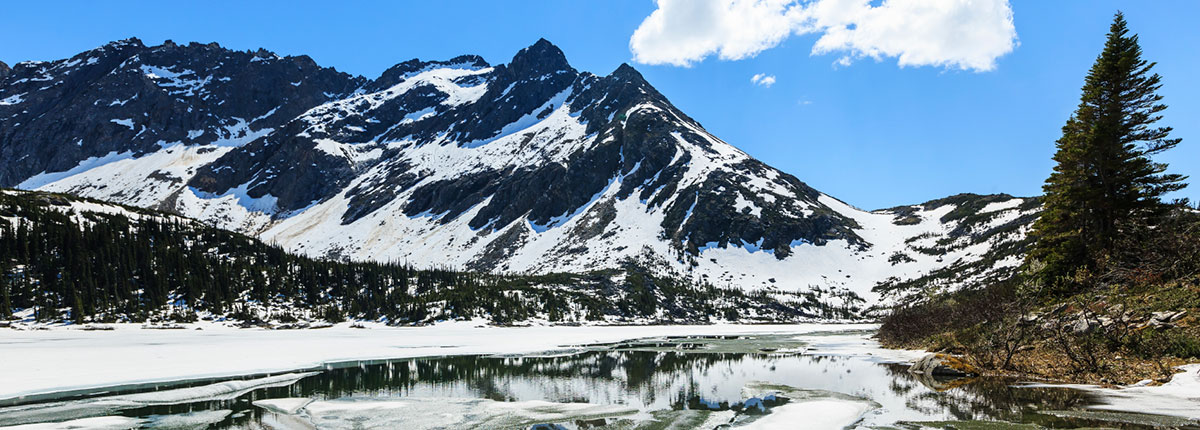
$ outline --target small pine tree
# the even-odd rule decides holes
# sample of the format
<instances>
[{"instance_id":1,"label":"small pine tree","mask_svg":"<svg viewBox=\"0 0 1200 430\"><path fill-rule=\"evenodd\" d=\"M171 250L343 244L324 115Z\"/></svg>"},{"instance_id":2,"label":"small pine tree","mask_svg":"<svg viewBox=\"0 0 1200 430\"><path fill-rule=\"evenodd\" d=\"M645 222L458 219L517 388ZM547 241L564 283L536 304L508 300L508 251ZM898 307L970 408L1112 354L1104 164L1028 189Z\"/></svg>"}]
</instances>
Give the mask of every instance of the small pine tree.
<instances>
[{"instance_id":1,"label":"small pine tree","mask_svg":"<svg viewBox=\"0 0 1200 430\"><path fill-rule=\"evenodd\" d=\"M1150 224L1169 207L1160 200L1164 194L1185 188L1184 176L1164 173L1168 165L1152 161L1150 157L1175 147L1181 140L1169 138L1171 127L1153 127L1166 108L1157 92L1161 85L1160 75L1150 72L1155 64L1142 59L1137 35L1130 35L1124 15L1118 11L1111 26L1104 48L1086 77L1079 106L1063 128L1063 136L1057 141L1056 166L1043 188L1046 194L1043 213L1034 226L1035 245L1029 256L1030 261L1040 261L1037 277L1049 285L1058 285L1081 269L1094 267L1097 262L1113 254L1113 248L1123 233L1122 225Z\"/></svg>"}]
</instances>

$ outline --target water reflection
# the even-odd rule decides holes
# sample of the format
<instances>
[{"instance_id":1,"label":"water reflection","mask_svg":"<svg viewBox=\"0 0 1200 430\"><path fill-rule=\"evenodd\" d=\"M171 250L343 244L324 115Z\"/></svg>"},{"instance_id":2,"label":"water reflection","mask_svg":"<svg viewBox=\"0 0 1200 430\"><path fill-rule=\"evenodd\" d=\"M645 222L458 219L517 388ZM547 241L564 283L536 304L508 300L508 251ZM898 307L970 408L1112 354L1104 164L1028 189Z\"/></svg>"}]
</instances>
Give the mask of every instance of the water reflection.
<instances>
[{"instance_id":1,"label":"water reflection","mask_svg":"<svg viewBox=\"0 0 1200 430\"><path fill-rule=\"evenodd\" d=\"M978 420L1000 420L1058 428L1096 427L1142 429L1154 426L1106 422L1092 419L1046 415L1037 411L1080 410L1096 402L1084 392L1059 388L1014 388L1012 380L984 378L946 386L944 381L922 381L907 372L904 364L880 362L876 357L857 355L811 355L800 353L792 338L759 337L735 339L671 339L650 343L611 345L558 356L467 356L404 360L331 368L284 386L260 388L215 399L148 405L97 398L0 408L0 426L114 415L141 419L144 427L155 427L154 417L191 417L197 421L181 428L282 428L311 428L312 422L302 417L290 416L255 406L253 402L267 399L306 398L318 400L353 399L390 400L421 399L466 407L459 399L485 399L497 402L541 401L623 406L655 417L668 415L705 422L702 416L671 415L668 411L728 411L729 416L746 411L749 399L760 394L749 388L766 383L819 393L833 393L870 402L877 407L859 423L860 428L903 427L905 422L936 422ZM595 417L543 423L543 428L611 428L626 418Z\"/></svg>"}]
</instances>

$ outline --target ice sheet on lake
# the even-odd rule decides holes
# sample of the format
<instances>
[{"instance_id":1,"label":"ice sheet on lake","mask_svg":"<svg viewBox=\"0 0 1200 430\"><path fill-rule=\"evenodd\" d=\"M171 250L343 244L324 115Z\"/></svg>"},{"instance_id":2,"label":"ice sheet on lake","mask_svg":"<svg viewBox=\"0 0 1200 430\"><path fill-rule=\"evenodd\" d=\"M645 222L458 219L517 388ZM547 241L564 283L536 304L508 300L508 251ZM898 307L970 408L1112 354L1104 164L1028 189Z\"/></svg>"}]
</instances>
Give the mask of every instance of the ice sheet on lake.
<instances>
[{"instance_id":1,"label":"ice sheet on lake","mask_svg":"<svg viewBox=\"0 0 1200 430\"><path fill-rule=\"evenodd\" d=\"M802 341L807 345L805 355L852 357L861 357L877 363L896 363L911 362L924 356L928 352L920 350L891 349L885 348L871 336L866 335L862 332L844 331L837 332L814 333L797 336L793 339Z\"/></svg>"},{"instance_id":2,"label":"ice sheet on lake","mask_svg":"<svg viewBox=\"0 0 1200 430\"><path fill-rule=\"evenodd\" d=\"M224 400L237 398L244 394L257 389L290 385L303 378L317 374L319 372L299 372L253 379L229 381L194 387L142 393L110 397L106 401L127 402L142 405L165 404L174 404L204 400Z\"/></svg>"},{"instance_id":3,"label":"ice sheet on lake","mask_svg":"<svg viewBox=\"0 0 1200 430\"><path fill-rule=\"evenodd\" d=\"M298 414L301 410L311 403L315 399L307 398L279 398L275 399L270 399L256 400L251 404L272 412L290 415Z\"/></svg>"},{"instance_id":4,"label":"ice sheet on lake","mask_svg":"<svg viewBox=\"0 0 1200 430\"><path fill-rule=\"evenodd\" d=\"M138 427L142 421L138 419L134 418L119 416L108 416L104 417L97 417L77 419L54 423L43 423L3 427L4 430L60 430L64 429L87 430L124 430Z\"/></svg>"},{"instance_id":5,"label":"ice sheet on lake","mask_svg":"<svg viewBox=\"0 0 1200 430\"><path fill-rule=\"evenodd\" d=\"M318 429L402 428L415 430L453 428L520 428L538 424L626 416L638 413L636 409L621 405L601 405L581 403L558 403L541 401L501 402L485 399L419 398L382 399L344 399L313 402L303 409Z\"/></svg>"},{"instance_id":6,"label":"ice sheet on lake","mask_svg":"<svg viewBox=\"0 0 1200 430\"><path fill-rule=\"evenodd\" d=\"M203 429L223 421L232 414L231 410L224 409L220 410L199 411L170 415L155 415L148 417L142 428L166 430L167 429Z\"/></svg>"},{"instance_id":7,"label":"ice sheet on lake","mask_svg":"<svg viewBox=\"0 0 1200 430\"><path fill-rule=\"evenodd\" d=\"M233 399L258 389L290 385L306 377L316 374L316 372L302 372L246 380L228 381L200 386L124 395L109 396L73 401L42 403L10 407L0 408L0 426L9 425L19 425L69 419L77 420L101 417L114 414L122 410L157 405L167 405ZM213 418L213 414L195 417L163 416L151 420L151 426L158 422L160 427L180 419Z\"/></svg>"},{"instance_id":8,"label":"ice sheet on lake","mask_svg":"<svg viewBox=\"0 0 1200 430\"><path fill-rule=\"evenodd\" d=\"M796 429L803 422L803 428L809 430L840 430L848 427L859 421L865 413L873 409L868 403L833 399L812 400L790 403L772 408L769 414L744 426L734 427L756 430Z\"/></svg>"},{"instance_id":9,"label":"ice sheet on lake","mask_svg":"<svg viewBox=\"0 0 1200 430\"><path fill-rule=\"evenodd\" d=\"M872 324L712 325L674 326L597 326L572 327L478 328L484 321L441 323L432 327L406 328L367 324L370 330L353 329L348 322L322 330L298 330L278 331L237 329L213 324L197 324L202 330L141 330L139 325L114 324L115 330L101 333L70 330L0 330L0 382L0 400L72 390L101 388L124 384L165 382L197 378L233 377L240 375L284 372L313 368L329 363L348 361L473 354L523 354L554 350L569 345L604 343L659 336L755 334L774 333L800 334L836 330L866 330L878 327Z\"/></svg>"},{"instance_id":10,"label":"ice sheet on lake","mask_svg":"<svg viewBox=\"0 0 1200 430\"><path fill-rule=\"evenodd\" d=\"M749 398L767 399L782 397L788 399L787 403L769 408L769 414L762 417L753 418L733 427L757 430L793 429L801 422L806 430L841 430L859 422L867 412L880 408L879 404L869 399L833 391L804 389L761 382L746 384L743 393Z\"/></svg>"}]
</instances>

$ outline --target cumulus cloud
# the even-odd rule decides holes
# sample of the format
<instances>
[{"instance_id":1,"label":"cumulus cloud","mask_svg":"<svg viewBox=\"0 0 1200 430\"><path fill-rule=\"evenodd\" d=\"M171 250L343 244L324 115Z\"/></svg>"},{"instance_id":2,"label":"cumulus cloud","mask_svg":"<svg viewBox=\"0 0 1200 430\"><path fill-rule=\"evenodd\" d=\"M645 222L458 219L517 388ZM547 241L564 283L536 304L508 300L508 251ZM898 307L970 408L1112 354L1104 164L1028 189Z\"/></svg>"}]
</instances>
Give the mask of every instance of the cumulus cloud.
<instances>
[{"instance_id":1,"label":"cumulus cloud","mask_svg":"<svg viewBox=\"0 0 1200 430\"><path fill-rule=\"evenodd\" d=\"M630 45L635 61L648 64L669 64L686 66L714 53L724 60L736 60L754 56L764 50L775 46L793 33L796 25L795 7L790 0L658 0L656 10L641 23L632 36Z\"/></svg>"},{"instance_id":2,"label":"cumulus cloud","mask_svg":"<svg viewBox=\"0 0 1200 430\"><path fill-rule=\"evenodd\" d=\"M751 81L754 84L759 85L765 87L769 87L773 85L776 81L776 77L773 75L768 75L761 73L752 76Z\"/></svg>"},{"instance_id":3,"label":"cumulus cloud","mask_svg":"<svg viewBox=\"0 0 1200 430\"><path fill-rule=\"evenodd\" d=\"M995 68L996 59L1012 51L1018 43L1009 0L886 0L874 6L871 0L657 0L658 8L644 20L631 37L630 46L635 61L645 64L665 64L689 66L713 54L724 60L737 60L752 57L779 44L792 35L815 34L819 36L811 51L813 55L837 54L836 64L845 65L864 57L876 59L895 58L900 66L933 66L986 72Z\"/></svg>"}]
</instances>

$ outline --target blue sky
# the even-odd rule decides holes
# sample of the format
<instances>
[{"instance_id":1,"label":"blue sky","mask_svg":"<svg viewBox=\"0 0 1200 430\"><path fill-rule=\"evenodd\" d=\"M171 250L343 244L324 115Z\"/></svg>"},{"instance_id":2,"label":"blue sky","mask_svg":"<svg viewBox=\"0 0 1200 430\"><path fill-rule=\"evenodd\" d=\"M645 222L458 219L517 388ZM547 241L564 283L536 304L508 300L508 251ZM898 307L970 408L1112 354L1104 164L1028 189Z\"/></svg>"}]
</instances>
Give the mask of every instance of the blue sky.
<instances>
[{"instance_id":1,"label":"blue sky","mask_svg":"<svg viewBox=\"0 0 1200 430\"><path fill-rule=\"evenodd\" d=\"M1077 102L1083 76L1099 52L1113 12L1123 9L1133 30L1138 33L1147 59L1158 62L1167 109L1164 121L1184 143L1159 159L1170 163L1172 171L1200 178L1200 81L1199 31L1195 27L1200 1L1016 0L1010 4L1018 45L1009 53L996 57L991 71L974 71L952 66L900 66L896 57L854 58L847 66L837 63L847 52L812 54L820 34L793 35L740 61L706 56L688 66L636 64L630 38L658 6L652 0L622 1L456 1L335 4L327 1L298 1L283 5L234 2L22 2L7 4L0 20L0 62L60 59L116 39L135 36L152 45L164 40L214 42L235 49L265 48L286 55L308 54L321 64L373 78L392 64L412 58L443 59L466 53L480 54L493 63L505 63L516 51L543 36L562 48L575 68L606 75L623 62L631 62L670 100L716 135L765 162L793 174L818 189L860 207L871 209L918 202L961 192L1035 195L1052 166L1053 143ZM774 75L775 83L768 87L750 82L754 74ZM1200 201L1200 184L1177 195Z\"/></svg>"}]
</instances>

